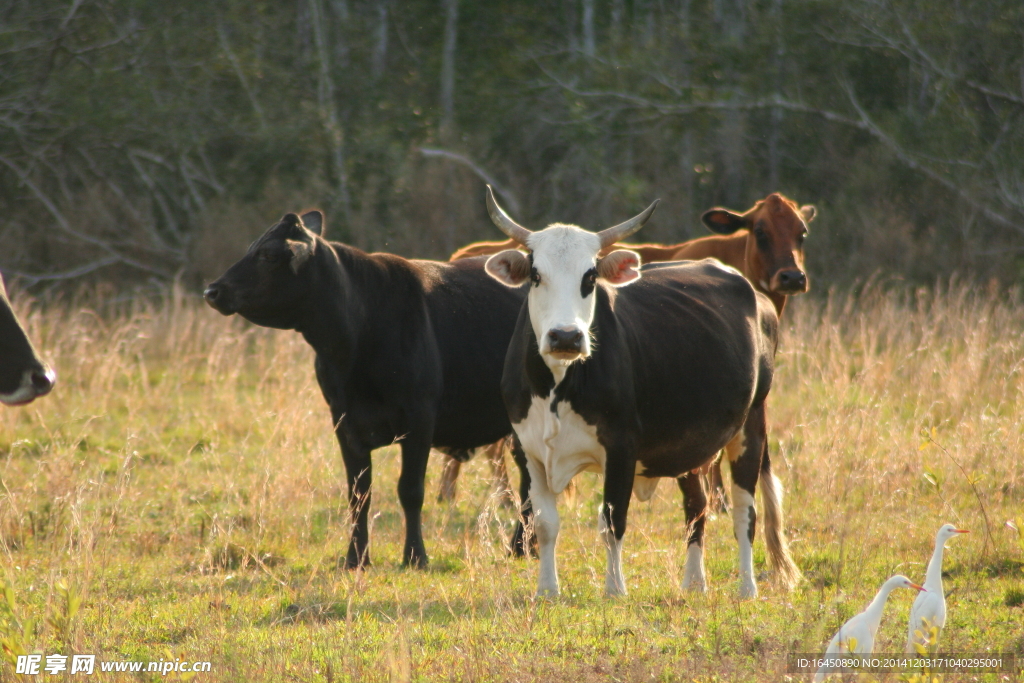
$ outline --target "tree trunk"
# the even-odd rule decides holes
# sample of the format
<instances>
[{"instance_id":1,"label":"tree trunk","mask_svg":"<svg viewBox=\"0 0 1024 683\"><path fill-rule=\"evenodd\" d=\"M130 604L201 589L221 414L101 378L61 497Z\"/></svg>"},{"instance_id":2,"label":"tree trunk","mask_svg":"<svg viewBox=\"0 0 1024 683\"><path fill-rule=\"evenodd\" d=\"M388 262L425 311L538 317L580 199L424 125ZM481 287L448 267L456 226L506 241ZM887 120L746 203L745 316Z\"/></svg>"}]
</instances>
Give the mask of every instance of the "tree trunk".
<instances>
[{"instance_id":1,"label":"tree trunk","mask_svg":"<svg viewBox=\"0 0 1024 683\"><path fill-rule=\"evenodd\" d=\"M263 110L239 60L231 46L223 21L217 21L217 31L221 47L228 58L236 75L254 110L261 133L266 134L267 130L267 124Z\"/></svg>"},{"instance_id":2,"label":"tree trunk","mask_svg":"<svg viewBox=\"0 0 1024 683\"><path fill-rule=\"evenodd\" d=\"M683 192L682 201L682 224L676 228L675 237L681 241L693 238L698 234L703 234L703 230L697 233L695 226L697 222L695 212L699 210L695 205L694 198L695 194L694 187L696 180L694 147L692 130L687 129L682 136L680 154L680 168L682 179L681 183Z\"/></svg>"},{"instance_id":3,"label":"tree trunk","mask_svg":"<svg viewBox=\"0 0 1024 683\"><path fill-rule=\"evenodd\" d=\"M457 41L458 0L443 0L444 9L446 17L443 37L440 102L441 109L440 130L440 138L443 144L448 144L454 136L455 115L454 102L455 76L455 57Z\"/></svg>"},{"instance_id":4,"label":"tree trunk","mask_svg":"<svg viewBox=\"0 0 1024 683\"><path fill-rule=\"evenodd\" d=\"M564 18L564 24L566 28L566 36L569 50L573 53L578 52L580 48L578 30L577 31L578 21L576 6L577 0L563 0Z\"/></svg>"},{"instance_id":5,"label":"tree trunk","mask_svg":"<svg viewBox=\"0 0 1024 683\"><path fill-rule=\"evenodd\" d=\"M371 66L371 76L374 81L378 81L385 71L388 46L388 34L389 30L388 23L389 0L377 0L377 23L375 29L375 42Z\"/></svg>"},{"instance_id":6,"label":"tree trunk","mask_svg":"<svg viewBox=\"0 0 1024 683\"><path fill-rule=\"evenodd\" d=\"M738 43L745 37L747 0L713 0L713 12L715 21L726 38L734 43Z\"/></svg>"},{"instance_id":7,"label":"tree trunk","mask_svg":"<svg viewBox=\"0 0 1024 683\"><path fill-rule=\"evenodd\" d=\"M439 129L439 137L443 145L450 146L456 141L454 96L455 82L455 61L457 41L458 0L443 0L446 19L444 28L442 54L441 77L441 117ZM455 250L456 214L454 208L458 199L454 195L455 171L451 164L445 164L442 202L444 207L443 218L445 225L441 226L442 248L444 254L450 254Z\"/></svg>"},{"instance_id":8,"label":"tree trunk","mask_svg":"<svg viewBox=\"0 0 1024 683\"><path fill-rule=\"evenodd\" d=\"M738 109L729 109L723 114L721 126L719 130L719 145L721 164L721 182L719 186L725 205L739 209L744 199L744 170L746 158L745 138L746 132L746 114ZM737 47L742 43L746 33L746 8L747 0L714 0L715 19L723 34L731 44ZM735 72L729 68L724 79L724 83L732 83L737 81ZM735 101L743 96L739 91L733 91L730 96Z\"/></svg>"},{"instance_id":9,"label":"tree trunk","mask_svg":"<svg viewBox=\"0 0 1024 683\"><path fill-rule=\"evenodd\" d=\"M611 4L610 19L610 31L612 43L616 47L620 44L623 33L624 9L624 0L612 0Z\"/></svg>"},{"instance_id":10,"label":"tree trunk","mask_svg":"<svg viewBox=\"0 0 1024 683\"><path fill-rule=\"evenodd\" d=\"M774 192L780 190L781 174L780 176L781 156L780 143L783 114L781 107L772 107L771 112L771 120L769 134L769 191ZM783 18L782 10L783 0L773 0L772 12L776 30L776 44L773 62L774 93L777 98L782 99L784 43Z\"/></svg>"},{"instance_id":11,"label":"tree trunk","mask_svg":"<svg viewBox=\"0 0 1024 683\"><path fill-rule=\"evenodd\" d=\"M347 174L345 164L345 144L344 133L335 98L335 89L330 70L329 51L326 37L327 33L326 20L320 0L309 0L310 17L319 65L318 76L318 101L325 128L331 147L331 158L336 181L336 204L340 208L344 223L349 226L350 201Z\"/></svg>"},{"instance_id":12,"label":"tree trunk","mask_svg":"<svg viewBox=\"0 0 1024 683\"><path fill-rule=\"evenodd\" d=\"M595 56L596 51L595 28L595 9L594 4L595 0L583 0L583 13L582 17L583 31L583 50L586 56L591 57Z\"/></svg>"},{"instance_id":13,"label":"tree trunk","mask_svg":"<svg viewBox=\"0 0 1024 683\"><path fill-rule=\"evenodd\" d=\"M746 115L737 109L729 109L724 114L719 133L719 145L722 170L720 188L724 204L729 208L740 209L744 199L744 166L747 158L745 142L745 133Z\"/></svg>"},{"instance_id":14,"label":"tree trunk","mask_svg":"<svg viewBox=\"0 0 1024 683\"><path fill-rule=\"evenodd\" d=\"M651 22L651 15L652 11L649 0L634 0L633 5L633 13L631 25L631 33L633 41L638 45L646 47L650 47L651 32L652 27Z\"/></svg>"}]
</instances>

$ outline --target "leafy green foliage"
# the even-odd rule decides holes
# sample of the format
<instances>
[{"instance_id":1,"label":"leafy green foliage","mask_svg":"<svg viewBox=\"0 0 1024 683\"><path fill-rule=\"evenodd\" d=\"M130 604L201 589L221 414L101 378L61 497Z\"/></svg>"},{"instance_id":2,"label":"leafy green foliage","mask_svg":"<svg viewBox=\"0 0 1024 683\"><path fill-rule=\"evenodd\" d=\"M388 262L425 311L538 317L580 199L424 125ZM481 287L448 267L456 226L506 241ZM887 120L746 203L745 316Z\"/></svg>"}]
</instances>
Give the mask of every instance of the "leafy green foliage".
<instances>
[{"instance_id":1,"label":"leafy green foliage","mask_svg":"<svg viewBox=\"0 0 1024 683\"><path fill-rule=\"evenodd\" d=\"M595 1L587 15L580 0L461 2L458 11L453 132L439 131L444 14L437 3L334 0L205 3L138 0L10 0L0 41L0 194L8 210L0 223L1 265L34 283L40 276L169 279L183 267L193 282L212 277L258 232L284 211L317 204L328 211L331 236L368 248L441 259L463 242L497 237L483 210L481 176L449 157L424 157L419 149L441 146L463 155L506 186L520 208L517 218L533 226L560 219L593 228L616 222L659 195L666 203L642 236L651 241L676 241L704 234L697 216L715 203L742 209L774 190L823 208L808 246L811 273L822 284L865 277L878 269L925 281L955 269L1018 280L1019 264L1009 249L1024 225L1022 48L1024 13L1016 0L938 3L919 0ZM325 46L316 46L314 16Z\"/></svg>"}]
</instances>

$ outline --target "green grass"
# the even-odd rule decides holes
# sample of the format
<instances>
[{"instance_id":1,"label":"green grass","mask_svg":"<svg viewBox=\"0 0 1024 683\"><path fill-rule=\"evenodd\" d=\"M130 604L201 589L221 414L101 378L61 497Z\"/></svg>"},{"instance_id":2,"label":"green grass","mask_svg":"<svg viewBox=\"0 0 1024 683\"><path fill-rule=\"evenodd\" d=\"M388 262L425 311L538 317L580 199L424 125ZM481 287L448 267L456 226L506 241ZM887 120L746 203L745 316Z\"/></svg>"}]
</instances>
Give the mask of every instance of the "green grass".
<instances>
[{"instance_id":1,"label":"green grass","mask_svg":"<svg viewBox=\"0 0 1024 683\"><path fill-rule=\"evenodd\" d=\"M137 303L102 316L80 309L19 310L60 376L55 394L23 408L0 411L0 575L14 594L15 612L0 611L0 637L31 652L96 653L100 659L210 659L213 668L193 681L785 681L811 678L785 674L787 652L819 652L843 620L862 610L884 579L897 571L921 581L937 527L948 520L973 532L950 543L946 561L949 618L940 649L951 652L1024 652L1024 541L1008 520L1024 531L1024 312L1016 299L993 298L956 286L949 291L896 295L872 289L859 297L795 302L785 322L778 374L769 409L773 461L785 487L788 535L805 580L790 593L763 576L757 601L737 601L736 547L728 517L713 518L707 526L708 595L682 593L683 517L678 489L664 481L650 503L633 502L623 556L630 595L616 600L603 598L604 551L595 531L600 479L583 474L575 500L565 501L558 555L563 595L552 601L535 601L536 563L505 556L513 516L492 493L489 468L481 459L464 467L456 505L434 503L441 459L430 462L424 532L432 566L424 572L401 569L402 517L395 492L399 457L393 447L374 453L373 568L359 574L337 568L348 540L343 467L312 369L312 354L298 335L254 328L171 293L163 303ZM889 601L876 650L902 651L911 595L897 590ZM82 596L81 606L69 621L61 581ZM153 673L109 675L101 680L159 680ZM988 674L943 680L1019 680ZM755 568L766 570L760 538L755 545ZM15 680L12 665L0 662L0 680ZM26 618L39 626L25 633Z\"/></svg>"}]
</instances>

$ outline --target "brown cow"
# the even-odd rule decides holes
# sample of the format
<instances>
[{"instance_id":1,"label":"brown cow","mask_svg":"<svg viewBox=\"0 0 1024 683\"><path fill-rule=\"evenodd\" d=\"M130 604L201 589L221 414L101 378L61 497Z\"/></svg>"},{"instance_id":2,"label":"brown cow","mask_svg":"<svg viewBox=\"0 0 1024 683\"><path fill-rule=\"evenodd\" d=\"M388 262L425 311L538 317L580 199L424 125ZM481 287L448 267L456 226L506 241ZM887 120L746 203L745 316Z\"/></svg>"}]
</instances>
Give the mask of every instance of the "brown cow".
<instances>
[{"instance_id":1,"label":"brown cow","mask_svg":"<svg viewBox=\"0 0 1024 683\"><path fill-rule=\"evenodd\" d=\"M800 206L778 193L773 193L741 215L718 207L702 214L702 222L717 235L692 240L674 246L675 250L667 260L715 258L737 269L760 291L766 294L773 303L780 320L789 296L807 292L809 282L803 263L803 246L808 224L815 218L817 211L813 205ZM715 462L710 470L713 506L723 511L728 508L719 462ZM656 261L666 250L660 245L640 245L631 248L639 252L644 262ZM728 456L733 459L740 451L739 443L730 443L726 449ZM642 247L651 247L649 252Z\"/></svg>"},{"instance_id":2,"label":"brown cow","mask_svg":"<svg viewBox=\"0 0 1024 683\"><path fill-rule=\"evenodd\" d=\"M800 206L778 193L773 193L741 215L719 207L703 213L702 220L708 228L719 235L700 238L679 244L671 259L698 259L713 257L741 271L758 290L768 295L781 316L788 296L807 292L808 279L803 266L803 245L808 225L818 213L813 205ZM645 260L649 257L635 247L630 247L640 252Z\"/></svg>"},{"instance_id":3,"label":"brown cow","mask_svg":"<svg viewBox=\"0 0 1024 683\"><path fill-rule=\"evenodd\" d=\"M807 292L809 282L804 267L803 241L807 233L807 224L815 218L817 212L813 205L800 206L778 193L773 193L742 214L719 208L710 209L702 215L702 221L708 229L718 234L672 245L650 244L629 244L613 245L602 250L601 256L615 249L625 247L640 254L642 263L682 260L696 260L712 257L740 271L759 290L771 299L780 318L789 296ZM512 240L478 242L465 246L454 253L450 260L497 253L520 246ZM725 509L727 505L718 462L710 468L716 508ZM449 492L453 497L459 463L452 458L446 465L442 479L442 497ZM736 450L731 443L726 450L731 455Z\"/></svg>"}]
</instances>

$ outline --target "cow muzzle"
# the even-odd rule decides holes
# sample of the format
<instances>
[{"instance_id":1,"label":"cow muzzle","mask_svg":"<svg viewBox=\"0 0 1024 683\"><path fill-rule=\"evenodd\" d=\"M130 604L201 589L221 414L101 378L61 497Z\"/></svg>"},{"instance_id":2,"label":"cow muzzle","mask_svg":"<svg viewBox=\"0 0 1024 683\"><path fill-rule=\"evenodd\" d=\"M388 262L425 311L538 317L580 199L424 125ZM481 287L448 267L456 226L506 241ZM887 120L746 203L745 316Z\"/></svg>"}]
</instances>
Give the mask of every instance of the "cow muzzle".
<instances>
[{"instance_id":1,"label":"cow muzzle","mask_svg":"<svg viewBox=\"0 0 1024 683\"><path fill-rule=\"evenodd\" d=\"M808 287L808 280L805 272L798 269L791 269L778 272L773 279L772 287L772 291L782 294L789 294L806 292Z\"/></svg>"},{"instance_id":2,"label":"cow muzzle","mask_svg":"<svg viewBox=\"0 0 1024 683\"><path fill-rule=\"evenodd\" d=\"M24 405L39 397L46 395L53 389L56 381L56 376L53 370L47 366L37 368L25 371L20 385L16 391L7 395L0 395L0 403L13 406Z\"/></svg>"},{"instance_id":3,"label":"cow muzzle","mask_svg":"<svg viewBox=\"0 0 1024 683\"><path fill-rule=\"evenodd\" d=\"M231 297L227 288L222 284L218 282L214 282L205 289L203 295L204 299L212 308L225 315L230 315L236 312L231 304Z\"/></svg>"},{"instance_id":4,"label":"cow muzzle","mask_svg":"<svg viewBox=\"0 0 1024 683\"><path fill-rule=\"evenodd\" d=\"M561 360L572 360L580 356L583 352L584 334L577 326L554 328L547 333L547 349L549 354Z\"/></svg>"}]
</instances>

